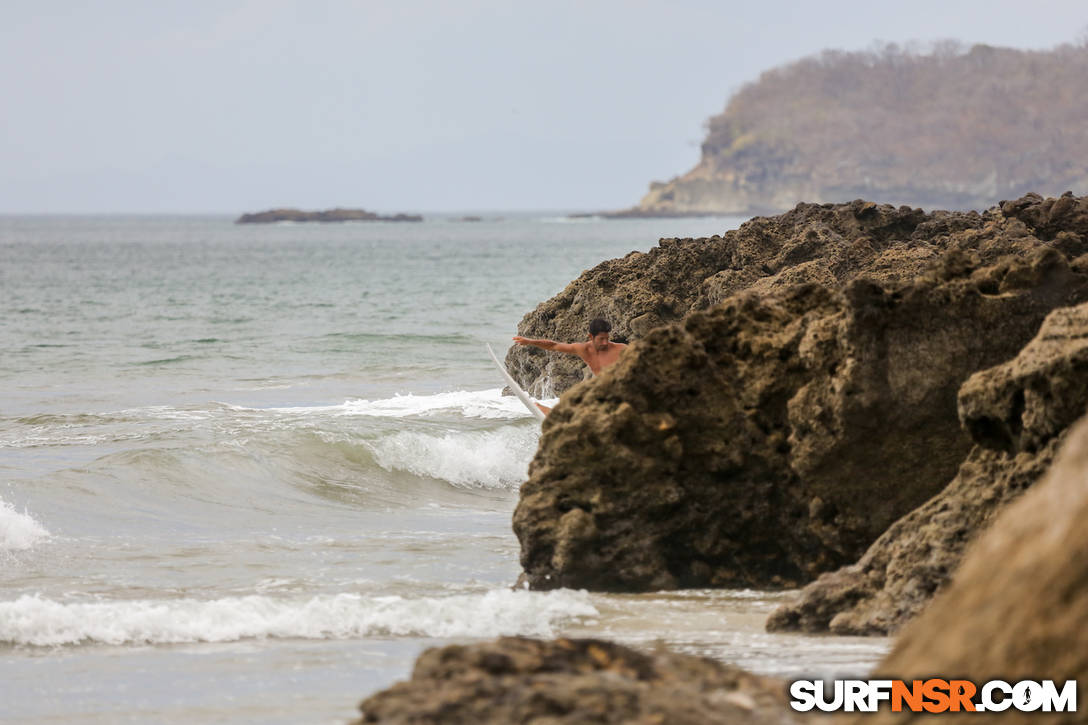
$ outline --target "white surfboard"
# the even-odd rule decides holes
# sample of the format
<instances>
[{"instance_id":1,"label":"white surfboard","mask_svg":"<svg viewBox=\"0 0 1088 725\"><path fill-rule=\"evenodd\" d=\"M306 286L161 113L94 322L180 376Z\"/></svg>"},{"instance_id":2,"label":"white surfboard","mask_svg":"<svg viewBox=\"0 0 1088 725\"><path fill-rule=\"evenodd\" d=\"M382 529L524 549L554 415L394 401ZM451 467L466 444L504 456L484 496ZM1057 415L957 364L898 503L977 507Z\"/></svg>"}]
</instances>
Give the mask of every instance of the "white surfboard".
<instances>
[{"instance_id":1,"label":"white surfboard","mask_svg":"<svg viewBox=\"0 0 1088 725\"><path fill-rule=\"evenodd\" d=\"M542 421L546 418L545 414L537 406L531 397L523 390L509 373L505 366L500 362L489 344L487 344L487 348L492 359L499 369L509 387L529 411L537 418Z\"/></svg>"}]
</instances>

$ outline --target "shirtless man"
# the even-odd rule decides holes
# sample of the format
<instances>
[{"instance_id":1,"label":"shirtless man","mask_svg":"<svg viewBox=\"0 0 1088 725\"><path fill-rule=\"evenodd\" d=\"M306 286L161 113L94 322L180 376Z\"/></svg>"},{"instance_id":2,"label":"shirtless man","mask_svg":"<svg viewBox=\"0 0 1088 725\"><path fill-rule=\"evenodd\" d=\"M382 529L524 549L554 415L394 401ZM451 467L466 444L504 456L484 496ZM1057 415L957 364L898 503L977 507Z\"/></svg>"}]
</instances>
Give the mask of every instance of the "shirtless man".
<instances>
[{"instance_id":1,"label":"shirtless man","mask_svg":"<svg viewBox=\"0 0 1088 725\"><path fill-rule=\"evenodd\" d=\"M598 374L605 368L616 362L627 345L610 341L609 336L611 329L610 323L603 319L598 318L591 321L589 325L589 338L587 342L573 343L562 343L544 339L532 339L514 335L513 341L521 345L529 345L552 351L577 355L586 363L594 374ZM550 408L537 404L540 409L546 414L550 412Z\"/></svg>"}]
</instances>

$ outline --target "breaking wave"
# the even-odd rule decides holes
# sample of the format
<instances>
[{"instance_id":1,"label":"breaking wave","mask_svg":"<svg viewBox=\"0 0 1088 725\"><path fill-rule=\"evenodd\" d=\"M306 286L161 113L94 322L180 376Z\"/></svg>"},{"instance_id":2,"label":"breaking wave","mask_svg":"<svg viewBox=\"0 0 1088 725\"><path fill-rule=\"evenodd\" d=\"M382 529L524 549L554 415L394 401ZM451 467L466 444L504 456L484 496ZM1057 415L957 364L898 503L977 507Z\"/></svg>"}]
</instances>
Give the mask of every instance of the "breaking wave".
<instances>
[{"instance_id":1,"label":"breaking wave","mask_svg":"<svg viewBox=\"0 0 1088 725\"><path fill-rule=\"evenodd\" d=\"M160 495L237 505L258 496L260 508L282 502L292 506L299 490L327 497L330 486L350 497L349 505L416 505L429 486L438 499L446 494L433 486L437 482L462 490L512 490L526 480L529 463L536 450L541 428L517 399L495 390L458 391L427 395L400 395L380 400L349 400L335 406L252 409L218 402L185 407L154 406L107 413L23 418L0 426L0 447L10 447L29 460L43 448L64 448L52 458L65 464L49 482L56 487L94 476L97 490L143 499L150 493L149 480ZM0 507L0 546L24 549L46 533L31 518Z\"/></svg>"},{"instance_id":2,"label":"breaking wave","mask_svg":"<svg viewBox=\"0 0 1088 725\"><path fill-rule=\"evenodd\" d=\"M535 452L540 431L534 428L508 427L494 431L452 432L439 435L407 431L401 431L370 444L377 464L388 470L401 470L417 475L440 479L461 487L507 488L518 485L527 478L529 462Z\"/></svg>"},{"instance_id":3,"label":"breaking wave","mask_svg":"<svg viewBox=\"0 0 1088 725\"><path fill-rule=\"evenodd\" d=\"M553 637L559 624L599 616L585 591L560 590L543 593L502 589L478 593L437 597L365 596L347 593L317 596L307 600L286 600L257 595L201 601L192 599L111 601L65 603L29 595L0 604L0 643L36 646L92 644L123 645L219 642L269 638L342 639L372 636L392 636L444 638L461 637L483 638L510 635Z\"/></svg>"}]
</instances>

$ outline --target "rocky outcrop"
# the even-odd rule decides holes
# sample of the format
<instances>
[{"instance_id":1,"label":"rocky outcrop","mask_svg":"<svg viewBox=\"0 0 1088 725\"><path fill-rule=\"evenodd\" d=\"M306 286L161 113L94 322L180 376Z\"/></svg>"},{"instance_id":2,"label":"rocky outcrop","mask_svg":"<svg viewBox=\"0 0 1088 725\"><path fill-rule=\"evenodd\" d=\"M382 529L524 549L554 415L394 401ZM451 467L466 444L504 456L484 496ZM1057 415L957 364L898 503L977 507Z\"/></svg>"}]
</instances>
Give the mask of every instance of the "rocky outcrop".
<instances>
[{"instance_id":1,"label":"rocky outcrop","mask_svg":"<svg viewBox=\"0 0 1088 725\"><path fill-rule=\"evenodd\" d=\"M951 583L920 616L904 628L886 659L876 669L877 675L909 680L949 675L979 683L995 679L1010 681L1051 679L1061 683L1076 679L1080 696L1079 712L1067 714L1008 711L1000 721L1014 723L1054 722L1059 723L1088 723L1082 697L1088 685L1088 525L1088 422L1081 422L1071 430L1047 476L997 517L989 529L971 544ZM928 722L931 716L883 713L856 716L857 724L906 721ZM942 719L978 721L973 715L944 715Z\"/></svg>"},{"instance_id":2,"label":"rocky outcrop","mask_svg":"<svg viewBox=\"0 0 1088 725\"><path fill-rule=\"evenodd\" d=\"M415 222L422 221L422 216L418 215L400 214L385 216L361 209L349 209L339 208L321 211L306 211L290 208L279 208L261 212L243 214L234 222L238 224L289 222L327 222L372 221Z\"/></svg>"},{"instance_id":3,"label":"rocky outcrop","mask_svg":"<svg viewBox=\"0 0 1088 725\"><path fill-rule=\"evenodd\" d=\"M709 723L782 724L797 722L787 705L785 682L755 675L712 660L662 651L643 653L606 641L562 639L547 641L505 637L494 642L427 650L418 658L411 679L369 697L361 703L362 723L469 725L481 723L567 723L704 725Z\"/></svg>"},{"instance_id":4,"label":"rocky outcrop","mask_svg":"<svg viewBox=\"0 0 1088 725\"><path fill-rule=\"evenodd\" d=\"M1045 478L999 514L990 528L971 544L950 585L902 633L873 676L906 680L954 677L981 683L991 680L1076 680L1080 694L1088 685L1088 505L1088 419L1073 427ZM562 639L549 642L508 637L494 642L429 650L419 657L411 679L371 696L360 705L363 714L358 723L582 723L791 723L802 718L788 709L784 682L753 675L714 661L664 652L642 653L603 641ZM883 711L842 717L856 724L930 720L929 715ZM1083 706L1078 712L1043 716L1050 723L1085 723ZM1002 722L1033 724L1041 715L1008 710ZM977 715L946 713L943 718L977 720ZM1030 446L1031 437L1016 439Z\"/></svg>"},{"instance_id":5,"label":"rocky outcrop","mask_svg":"<svg viewBox=\"0 0 1088 725\"><path fill-rule=\"evenodd\" d=\"M823 213L841 222L869 218L902 222L910 231L907 243L888 243L906 231L892 227L885 238L871 227L864 243L822 244L818 229L791 240L792 256L779 238L750 230L791 223L783 218L760 221L743 234L714 243L735 249L740 239L761 243L784 263L735 293L731 276L706 275L697 281L700 296L730 293L720 305L645 334L611 369L566 393L544 424L541 442L513 518L526 580L534 588L570 587L621 591L710 586L794 586L857 560L890 525L938 492L954 475L972 445L957 419L957 390L972 373L1010 359L1033 337L1048 311L1088 300L1088 268L1079 256L1088 240L1086 200L1045 200L1035 197L1009 203L984 215L930 215L872 206L797 208L793 217ZM792 283L816 274L848 278L859 268L873 273L835 287ZM1042 231L1023 222L1042 205L1065 216ZM705 245L676 243L683 248L671 254L696 268ZM799 271L810 248L831 247L832 253ZM926 269L906 281L907 269Z\"/></svg>"},{"instance_id":6,"label":"rocky outcrop","mask_svg":"<svg viewBox=\"0 0 1088 725\"><path fill-rule=\"evenodd\" d=\"M1051 51L1026 51L980 45L969 49L945 44L926 55L889 46L879 51L848 53L832 51L766 72L731 98L724 112L710 119L699 163L688 172L665 183L655 181L637 206L613 216L666 216L713 213L750 214L786 210L799 201L839 201L860 196L893 203L942 208L985 208L1001 198L1017 196L1032 188L1056 195L1067 189L1088 190L1088 138L1071 134L1088 112L1088 45L1059 47ZM1046 107L1046 114L1026 111Z\"/></svg>"},{"instance_id":7,"label":"rocky outcrop","mask_svg":"<svg viewBox=\"0 0 1088 725\"><path fill-rule=\"evenodd\" d=\"M1070 426L1088 410L1088 305L1057 309L1047 317L1035 338L1011 362L974 374L959 391L959 412L962 423L976 444L953 480L944 490L890 527L855 564L822 576L804 589L797 602L781 606L768 621L768 630L830 631L839 634L887 634L895 631L913 617L947 584L960 562L965 548L1008 503L1041 478L1049 467Z\"/></svg>"},{"instance_id":8,"label":"rocky outcrop","mask_svg":"<svg viewBox=\"0 0 1088 725\"><path fill-rule=\"evenodd\" d=\"M588 321L597 316L611 320L615 338L628 341L645 336L652 328L679 321L690 312L708 308L747 288L763 292L809 281L836 287L862 275L882 282L910 281L945 251L959 250L977 255L980 263L991 263L1003 254L1023 252L1048 241L1070 258L1088 250L1084 229L1088 227L1088 198L1065 197L1048 199L1032 194L984 212L932 212L860 201L836 205L802 204L780 216L756 218L722 235L697 239L664 239L648 253L633 252L622 259L608 260L587 271L557 295L526 315L517 328L520 336L571 341L586 339ZM540 397L557 396L585 377L584 366L574 358L533 348L515 346L508 352L505 363L522 386Z\"/></svg>"}]
</instances>

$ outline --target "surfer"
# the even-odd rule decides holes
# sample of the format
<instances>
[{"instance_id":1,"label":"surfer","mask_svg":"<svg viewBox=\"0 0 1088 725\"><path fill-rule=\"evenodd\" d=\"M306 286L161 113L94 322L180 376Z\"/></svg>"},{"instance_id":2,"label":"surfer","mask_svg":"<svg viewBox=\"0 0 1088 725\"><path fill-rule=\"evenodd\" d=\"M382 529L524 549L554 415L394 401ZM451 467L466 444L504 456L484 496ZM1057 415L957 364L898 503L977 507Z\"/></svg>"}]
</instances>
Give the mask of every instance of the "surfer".
<instances>
[{"instance_id":1,"label":"surfer","mask_svg":"<svg viewBox=\"0 0 1088 725\"><path fill-rule=\"evenodd\" d=\"M598 374L605 368L615 363L628 345L610 341L611 324L606 320L597 317L589 323L589 337L586 342L572 343L563 343L545 339L533 339L515 335L512 340L520 345L528 345L551 351L576 355L586 363L594 374ZM540 409L546 414L550 412L550 408L537 404Z\"/></svg>"}]
</instances>

